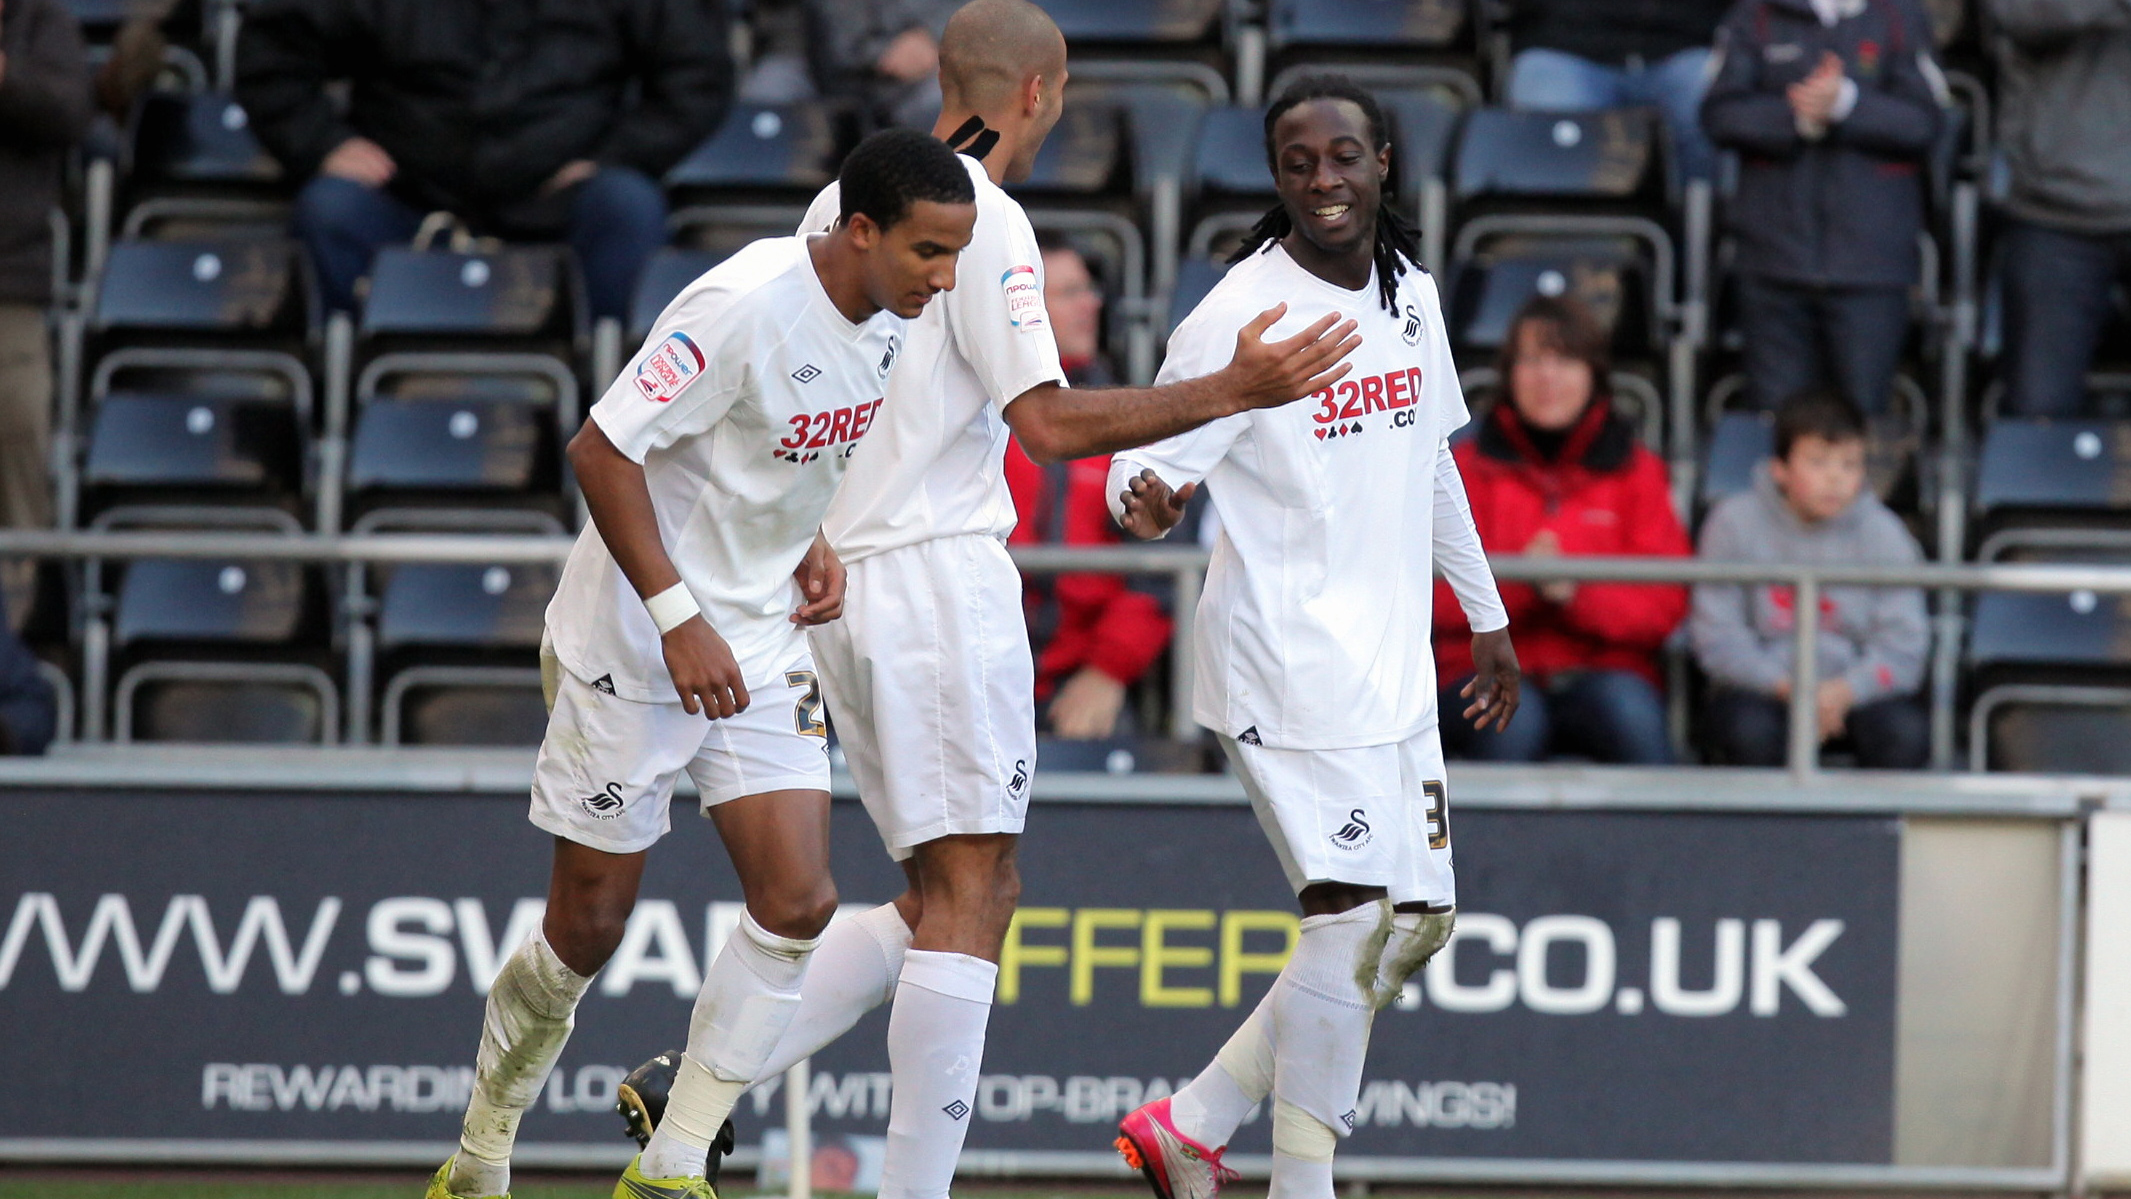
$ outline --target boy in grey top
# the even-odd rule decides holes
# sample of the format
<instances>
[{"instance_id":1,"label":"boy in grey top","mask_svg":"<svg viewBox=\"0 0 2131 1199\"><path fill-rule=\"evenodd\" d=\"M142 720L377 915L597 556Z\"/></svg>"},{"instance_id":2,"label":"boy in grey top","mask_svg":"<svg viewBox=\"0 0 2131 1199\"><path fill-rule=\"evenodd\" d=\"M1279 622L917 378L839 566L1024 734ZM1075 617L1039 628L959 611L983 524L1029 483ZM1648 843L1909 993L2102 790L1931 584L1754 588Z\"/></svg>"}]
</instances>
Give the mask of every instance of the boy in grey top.
<instances>
[{"instance_id":1,"label":"boy in grey top","mask_svg":"<svg viewBox=\"0 0 2131 1199\"><path fill-rule=\"evenodd\" d=\"M1701 533L1700 557L1713 560L1815 564L1905 564L1920 561L1920 549L1901 521L1864 487L1865 429L1856 408L1834 393L1813 390L1792 399L1777 414L1775 457L1758 469L1753 490L1724 499L1710 514ZM1910 770L1924 765L1929 751L1928 717L1916 697L1922 681L1928 638L1925 604L1920 588L1829 587L1819 604L1817 709L1821 742L1848 739L1861 766ZM1707 740L1716 757L1733 765L1781 765L1785 759L1796 612L1789 585L1709 585L1696 587L1689 627L1695 657L1715 688L1705 709Z\"/></svg>"}]
</instances>

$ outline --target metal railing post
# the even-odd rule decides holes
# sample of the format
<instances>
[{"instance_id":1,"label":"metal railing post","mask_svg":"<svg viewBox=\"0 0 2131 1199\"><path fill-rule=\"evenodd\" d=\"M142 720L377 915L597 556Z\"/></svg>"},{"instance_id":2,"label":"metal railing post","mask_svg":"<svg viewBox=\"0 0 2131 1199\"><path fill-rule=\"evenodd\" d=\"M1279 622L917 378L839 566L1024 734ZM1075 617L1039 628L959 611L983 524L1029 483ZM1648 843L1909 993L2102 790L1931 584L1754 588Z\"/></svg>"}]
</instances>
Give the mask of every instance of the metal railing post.
<instances>
[{"instance_id":1,"label":"metal railing post","mask_svg":"<svg viewBox=\"0 0 2131 1199\"><path fill-rule=\"evenodd\" d=\"M1192 713L1192 656L1196 611L1203 580L1202 569L1196 566L1179 566L1174 575L1172 632L1169 656L1171 670L1170 689L1170 736L1182 740L1195 736L1197 730Z\"/></svg>"},{"instance_id":2,"label":"metal railing post","mask_svg":"<svg viewBox=\"0 0 2131 1199\"><path fill-rule=\"evenodd\" d=\"M1814 574L1802 571L1794 583L1793 598L1794 633L1792 687L1789 704L1788 770L1801 781L1809 780L1818 769L1820 743L1817 696L1818 686L1817 637L1819 629L1820 583Z\"/></svg>"},{"instance_id":3,"label":"metal railing post","mask_svg":"<svg viewBox=\"0 0 2131 1199\"><path fill-rule=\"evenodd\" d=\"M812 1199L811 1162L812 1153L809 1102L810 1080L810 1059L801 1059L787 1070L784 1083L786 1098L786 1125L789 1149L788 1199Z\"/></svg>"}]
</instances>

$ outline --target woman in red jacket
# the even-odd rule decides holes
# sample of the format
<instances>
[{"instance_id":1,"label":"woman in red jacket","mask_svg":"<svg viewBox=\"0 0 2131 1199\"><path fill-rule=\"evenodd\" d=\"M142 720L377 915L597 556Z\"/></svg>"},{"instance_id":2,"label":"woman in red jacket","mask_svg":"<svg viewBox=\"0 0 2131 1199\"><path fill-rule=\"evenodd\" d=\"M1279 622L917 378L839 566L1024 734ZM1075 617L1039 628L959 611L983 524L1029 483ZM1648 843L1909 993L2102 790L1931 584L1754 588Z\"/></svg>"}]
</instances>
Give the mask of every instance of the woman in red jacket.
<instances>
[{"instance_id":1,"label":"woman in red jacket","mask_svg":"<svg viewBox=\"0 0 2131 1199\"><path fill-rule=\"evenodd\" d=\"M1518 313L1502 355L1503 398L1455 452L1484 547L1495 554L1689 556L1691 543L1671 503L1666 466L1638 440L1634 426L1611 408L1607 336L1584 306L1568 297L1536 296ZM1460 756L1499 761L1536 761L1564 752L1607 762L1660 764L1672 761L1656 652L1688 612L1689 594L1684 586L1557 582L1536 585L1504 582L1501 587L1527 680L1526 699L1506 731L1479 733L1456 721L1443 724L1445 748ZM1436 650L1446 712L1472 672L1466 619L1449 587L1439 581L1435 600Z\"/></svg>"}]
</instances>

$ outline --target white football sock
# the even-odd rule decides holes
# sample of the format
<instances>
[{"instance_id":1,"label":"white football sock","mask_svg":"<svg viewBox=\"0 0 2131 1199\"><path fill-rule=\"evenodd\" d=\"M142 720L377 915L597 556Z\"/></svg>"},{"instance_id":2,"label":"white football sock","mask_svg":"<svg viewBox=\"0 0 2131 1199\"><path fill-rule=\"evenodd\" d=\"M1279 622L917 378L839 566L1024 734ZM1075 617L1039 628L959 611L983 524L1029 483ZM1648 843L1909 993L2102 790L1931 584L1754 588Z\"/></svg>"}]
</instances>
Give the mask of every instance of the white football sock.
<instances>
[{"instance_id":1,"label":"white football sock","mask_svg":"<svg viewBox=\"0 0 2131 1199\"><path fill-rule=\"evenodd\" d=\"M888 1046L893 1078L891 1108L879 1199L946 1199L976 1100L986 1029L998 971L997 965L972 956L946 952L910 950L906 954L890 1016Z\"/></svg>"},{"instance_id":2,"label":"white football sock","mask_svg":"<svg viewBox=\"0 0 2131 1199\"><path fill-rule=\"evenodd\" d=\"M1273 1156L1268 1199L1330 1199L1334 1194L1333 1161L1337 1138L1332 1130L1301 1109L1283 1100L1276 1099L1273 1114Z\"/></svg>"},{"instance_id":3,"label":"white football sock","mask_svg":"<svg viewBox=\"0 0 2131 1199\"><path fill-rule=\"evenodd\" d=\"M1171 1120L1179 1132L1211 1149L1222 1149L1252 1109L1272 1091L1274 1051L1270 1035L1271 991L1216 1054L1215 1060L1171 1099Z\"/></svg>"},{"instance_id":4,"label":"white football sock","mask_svg":"<svg viewBox=\"0 0 2131 1199\"><path fill-rule=\"evenodd\" d=\"M1386 943L1393 929L1390 904L1367 904L1343 913L1303 918L1298 946L1273 986L1271 1007L1274 1054L1274 1176L1271 1199L1332 1199L1331 1155L1337 1137L1351 1132L1374 1010L1372 1000Z\"/></svg>"},{"instance_id":5,"label":"white football sock","mask_svg":"<svg viewBox=\"0 0 2131 1199\"><path fill-rule=\"evenodd\" d=\"M462 1125L461 1145L447 1184L454 1195L473 1197L498 1196L508 1193L510 1156L520 1116L537 1098L572 1029L574 1010L591 980L568 969L538 929L500 968L487 997L483 1030L469 1103Z\"/></svg>"},{"instance_id":6,"label":"white football sock","mask_svg":"<svg viewBox=\"0 0 2131 1199\"><path fill-rule=\"evenodd\" d=\"M802 977L819 939L789 939L766 930L745 910L739 924L707 972L691 1016L689 1039L663 1115L642 1155L640 1171L650 1179L698 1177L705 1173L708 1151L730 1111L782 1037L800 1003Z\"/></svg>"},{"instance_id":7,"label":"white football sock","mask_svg":"<svg viewBox=\"0 0 2131 1199\"><path fill-rule=\"evenodd\" d=\"M836 1040L868 1012L892 999L913 933L893 904L888 904L834 922L823 934L808 966L799 1005L782 1037L755 1077L755 1081L778 1077L793 1065Z\"/></svg>"}]
</instances>

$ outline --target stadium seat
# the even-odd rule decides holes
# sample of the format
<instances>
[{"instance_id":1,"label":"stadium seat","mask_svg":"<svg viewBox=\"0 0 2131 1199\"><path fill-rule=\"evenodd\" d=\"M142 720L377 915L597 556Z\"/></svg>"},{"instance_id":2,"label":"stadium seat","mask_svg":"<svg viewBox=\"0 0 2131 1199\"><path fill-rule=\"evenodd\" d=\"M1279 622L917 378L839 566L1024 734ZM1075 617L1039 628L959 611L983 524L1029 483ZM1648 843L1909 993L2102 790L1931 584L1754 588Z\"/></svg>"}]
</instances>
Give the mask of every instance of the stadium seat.
<instances>
[{"instance_id":1,"label":"stadium seat","mask_svg":"<svg viewBox=\"0 0 2131 1199\"><path fill-rule=\"evenodd\" d=\"M373 263L369 290L363 304L359 333L366 338L394 336L433 338L465 337L500 338L567 335L571 318L582 306L573 302L574 278L564 250L551 246L513 246L493 251L469 253L391 248L380 251Z\"/></svg>"},{"instance_id":2,"label":"stadium seat","mask_svg":"<svg viewBox=\"0 0 2131 1199\"><path fill-rule=\"evenodd\" d=\"M1656 113L1643 109L1621 109L1582 113L1550 113L1487 108L1469 114L1459 141L1453 174L1455 194L1461 202L1482 199L1562 199L1592 202L1630 200L1651 194L1661 179L1662 142Z\"/></svg>"},{"instance_id":3,"label":"stadium seat","mask_svg":"<svg viewBox=\"0 0 2131 1199\"><path fill-rule=\"evenodd\" d=\"M2131 775L2131 688L2061 684L2010 684L1993 687L1980 696L1970 714L1970 768L2026 772Z\"/></svg>"},{"instance_id":4,"label":"stadium seat","mask_svg":"<svg viewBox=\"0 0 2131 1199\"><path fill-rule=\"evenodd\" d=\"M1984 592L1976 597L1971 627L1969 657L1976 666L2049 666L2105 668L2131 666L2131 600L2081 591L2069 593Z\"/></svg>"},{"instance_id":5,"label":"stadium seat","mask_svg":"<svg viewBox=\"0 0 2131 1199\"><path fill-rule=\"evenodd\" d=\"M303 490L305 446L311 428L312 380L302 355L309 328L307 296L292 244L279 241L240 240L190 243L135 241L113 245L97 283L94 304L79 354L92 363L84 413L70 397L62 397L62 431L85 431L82 455L66 454L58 484L64 513L91 515L116 503L237 501L294 508Z\"/></svg>"},{"instance_id":6,"label":"stadium seat","mask_svg":"<svg viewBox=\"0 0 2131 1199\"><path fill-rule=\"evenodd\" d=\"M1172 293L1167 328L1173 330L1206 296L1226 271L1226 264L1199 254L1184 258L1181 264L1176 285Z\"/></svg>"},{"instance_id":7,"label":"stadium seat","mask_svg":"<svg viewBox=\"0 0 2131 1199\"><path fill-rule=\"evenodd\" d=\"M1583 303L1611 334L1617 354L1649 354L1656 348L1657 335L1646 244L1633 238L1508 235L1490 241L1459 262L1450 288L1448 317L1454 342L1464 349L1493 351L1505 344L1516 312L1535 294L1572 296Z\"/></svg>"},{"instance_id":8,"label":"stadium seat","mask_svg":"<svg viewBox=\"0 0 2131 1199\"><path fill-rule=\"evenodd\" d=\"M1235 106L1212 109L1201 118L1192 165L1193 179L1201 191L1218 195L1269 198L1275 194L1266 154L1262 111L1255 107Z\"/></svg>"},{"instance_id":9,"label":"stadium seat","mask_svg":"<svg viewBox=\"0 0 2131 1199\"><path fill-rule=\"evenodd\" d=\"M1198 747L1188 742L1159 738L1119 736L1092 740L1069 740L1046 737L1038 738L1037 758L1044 771L1122 774L1160 774L1199 773L1204 767L1204 756Z\"/></svg>"},{"instance_id":10,"label":"stadium seat","mask_svg":"<svg viewBox=\"0 0 2131 1199\"><path fill-rule=\"evenodd\" d=\"M1354 47L1375 53L1439 49L1455 45L1467 34L1468 16L1466 0L1271 0L1268 12L1268 34L1275 50L1295 45Z\"/></svg>"},{"instance_id":11,"label":"stadium seat","mask_svg":"<svg viewBox=\"0 0 2131 1199\"><path fill-rule=\"evenodd\" d=\"M110 568L93 559L84 564L84 687L91 728L101 729L103 699L115 661L121 665L112 706L115 740L335 742L338 735L338 692L316 649L320 610L310 568L290 560L145 558L124 565L114 592L104 586ZM224 530L291 534L300 531L293 517L273 510L138 508L107 511L95 524L98 529Z\"/></svg>"},{"instance_id":12,"label":"stadium seat","mask_svg":"<svg viewBox=\"0 0 2131 1199\"><path fill-rule=\"evenodd\" d=\"M349 740L368 740L372 679L384 679L377 736L383 744L537 744L546 718L536 662L547 608L561 573L557 563L386 563L349 568L343 609L347 612ZM511 536L564 536L562 524L545 513L517 510L477 511L379 510L356 522L353 533L475 533Z\"/></svg>"},{"instance_id":13,"label":"stadium seat","mask_svg":"<svg viewBox=\"0 0 2131 1199\"><path fill-rule=\"evenodd\" d=\"M1208 37L1222 13L1223 0L1039 0L1072 47L1092 43L1152 44L1197 42Z\"/></svg>"},{"instance_id":14,"label":"stadium seat","mask_svg":"<svg viewBox=\"0 0 2131 1199\"><path fill-rule=\"evenodd\" d=\"M520 492L530 489L541 476L542 456L553 451L552 438L545 436L546 418L531 406L510 401L456 401L373 399L364 409L357 426L348 472L349 488L356 493L377 489Z\"/></svg>"},{"instance_id":15,"label":"stadium seat","mask_svg":"<svg viewBox=\"0 0 2131 1199\"><path fill-rule=\"evenodd\" d=\"M1775 441L1773 416L1764 413L1728 412L1720 417L1708 437L1703 453L1703 465L1699 475L1698 504L1705 511L1723 498L1751 489L1755 469L1772 455Z\"/></svg>"},{"instance_id":16,"label":"stadium seat","mask_svg":"<svg viewBox=\"0 0 2131 1199\"><path fill-rule=\"evenodd\" d=\"M1114 104L1096 103L1067 107L1039 151L1028 178L1014 184L1016 193L1058 193L1081 196L1099 195L1113 190L1124 177L1128 159L1123 110Z\"/></svg>"},{"instance_id":17,"label":"stadium seat","mask_svg":"<svg viewBox=\"0 0 2131 1199\"><path fill-rule=\"evenodd\" d=\"M787 189L812 193L833 179L843 139L838 113L829 106L817 103L772 106L734 104L716 133L693 150L665 176L668 187L678 191Z\"/></svg>"},{"instance_id":18,"label":"stadium seat","mask_svg":"<svg viewBox=\"0 0 2131 1199\"><path fill-rule=\"evenodd\" d=\"M1981 447L1973 503L1980 514L2013 509L2119 510L2131 507L2131 498L2120 481L2131 466L2131 422L2080 420L2000 419L1986 427Z\"/></svg>"},{"instance_id":19,"label":"stadium seat","mask_svg":"<svg viewBox=\"0 0 2131 1199\"><path fill-rule=\"evenodd\" d=\"M130 168L125 181L123 239L184 240L215 237L285 237L293 189L280 165L253 136L246 111L227 92L178 93L157 91L145 96L136 110L128 136Z\"/></svg>"}]
</instances>

